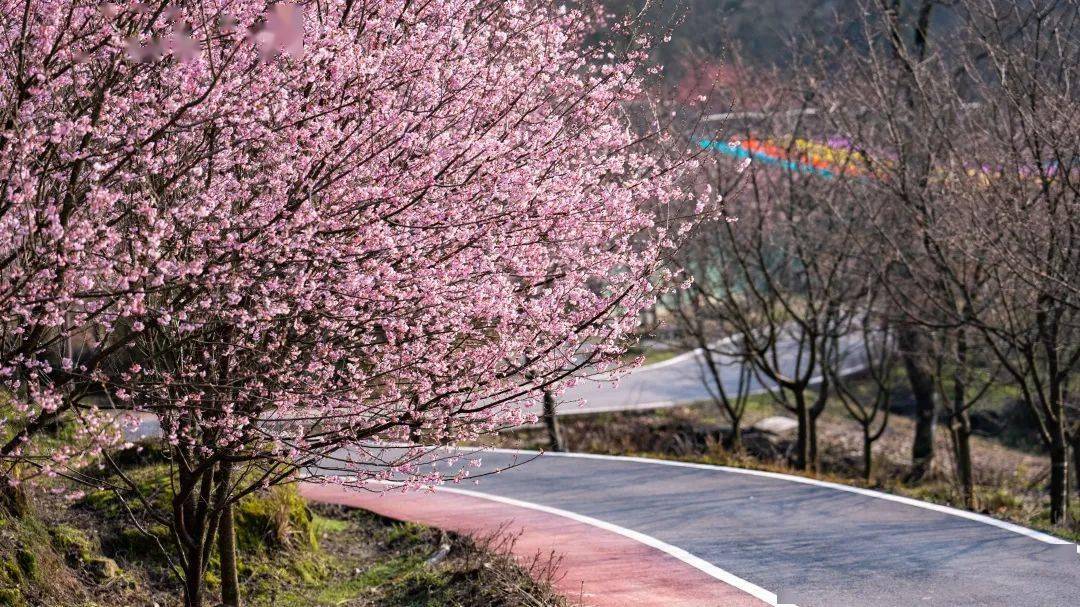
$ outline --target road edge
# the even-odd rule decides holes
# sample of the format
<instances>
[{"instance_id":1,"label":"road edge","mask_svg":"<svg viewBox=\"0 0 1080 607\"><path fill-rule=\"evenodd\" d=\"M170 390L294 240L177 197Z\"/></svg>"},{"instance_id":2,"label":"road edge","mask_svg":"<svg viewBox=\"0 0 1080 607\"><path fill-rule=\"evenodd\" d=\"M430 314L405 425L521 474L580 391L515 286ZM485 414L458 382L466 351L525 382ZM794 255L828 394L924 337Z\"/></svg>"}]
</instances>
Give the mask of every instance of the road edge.
<instances>
[{"instance_id":1,"label":"road edge","mask_svg":"<svg viewBox=\"0 0 1080 607\"><path fill-rule=\"evenodd\" d=\"M790 603L778 603L778 595L733 574L681 548L667 543L652 536L605 521L570 511L516 499L453 487L437 486L434 491L453 493L497 502L509 505L538 511L569 519L623 536L660 551L724 583L734 587L773 607L798 607Z\"/></svg>"},{"instance_id":2,"label":"road edge","mask_svg":"<svg viewBox=\"0 0 1080 607\"><path fill-rule=\"evenodd\" d=\"M487 452L537 456L545 456L643 463L714 471L770 478L847 492L946 514L989 525L1049 544L1058 545L1075 545L1073 542L1033 529L978 513L879 491L789 474L708 464L651 458L636 456L625 456L572 452L535 451L518 449L489 448L478 450L479 453ZM1076 546L1079 554L1080 546Z\"/></svg>"}]
</instances>

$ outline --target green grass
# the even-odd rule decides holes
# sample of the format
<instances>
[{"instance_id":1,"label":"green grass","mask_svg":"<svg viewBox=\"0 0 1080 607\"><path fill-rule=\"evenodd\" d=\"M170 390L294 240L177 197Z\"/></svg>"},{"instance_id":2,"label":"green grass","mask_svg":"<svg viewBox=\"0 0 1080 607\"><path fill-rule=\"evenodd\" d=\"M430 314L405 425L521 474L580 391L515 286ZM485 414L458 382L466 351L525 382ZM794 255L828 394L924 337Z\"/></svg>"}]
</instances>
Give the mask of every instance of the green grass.
<instances>
[{"instance_id":1,"label":"green grass","mask_svg":"<svg viewBox=\"0 0 1080 607\"><path fill-rule=\"evenodd\" d=\"M662 362L674 358L682 353L681 351L671 350L648 350L645 354L643 365L650 365Z\"/></svg>"},{"instance_id":2,"label":"green grass","mask_svg":"<svg viewBox=\"0 0 1080 607\"><path fill-rule=\"evenodd\" d=\"M340 533L349 529L349 523L339 519L329 518L314 514L311 522L314 531L317 536L328 534Z\"/></svg>"},{"instance_id":3,"label":"green grass","mask_svg":"<svg viewBox=\"0 0 1080 607\"><path fill-rule=\"evenodd\" d=\"M634 345L626 350L623 356L623 360L628 363L634 361L639 355L643 357L642 365L650 365L669 360L685 352L685 350L680 348L643 348L639 345Z\"/></svg>"},{"instance_id":4,"label":"green grass","mask_svg":"<svg viewBox=\"0 0 1080 607\"><path fill-rule=\"evenodd\" d=\"M409 605L452 605L432 599L438 594L433 590L444 588L450 581L448 572L442 568L429 568L425 566L426 557L434 550L434 533L431 529L408 523L381 525L374 516L355 513L349 518L316 517L317 527L329 550L320 550L319 573L308 577L293 569L297 575L291 580L277 580L277 584L259 584L251 587L247 602L254 607L330 607L361 599L376 600L375 604L402 607ZM343 548L345 544L377 546L376 550L359 552ZM411 597L424 596L423 602L416 602Z\"/></svg>"},{"instance_id":5,"label":"green grass","mask_svg":"<svg viewBox=\"0 0 1080 607\"><path fill-rule=\"evenodd\" d=\"M317 605L337 605L355 598L371 594L372 590L392 586L408 576L413 575L423 566L423 559L413 555L405 555L392 558L387 561L373 565L356 577L345 575L332 577L317 588L306 588L295 591L280 598L276 605L303 607Z\"/></svg>"},{"instance_id":6,"label":"green grass","mask_svg":"<svg viewBox=\"0 0 1080 607\"><path fill-rule=\"evenodd\" d=\"M370 534L368 540L385 549L383 557L372 561L336 556L330 566L339 575L330 575L316 588L307 588L308 592L298 592L293 595L294 602L290 603L287 596L280 604L300 606L315 605L336 605L355 598L379 594L386 595L383 600L390 605L412 605L411 601L402 602L392 597L402 594L402 588L421 586L442 587L447 583L443 571L425 568L425 561L436 545L435 533L432 529L412 523L395 523L388 526L371 526L373 520L360 516L359 520L323 519L342 536L338 540L361 534ZM434 606L440 603L426 603Z\"/></svg>"}]
</instances>

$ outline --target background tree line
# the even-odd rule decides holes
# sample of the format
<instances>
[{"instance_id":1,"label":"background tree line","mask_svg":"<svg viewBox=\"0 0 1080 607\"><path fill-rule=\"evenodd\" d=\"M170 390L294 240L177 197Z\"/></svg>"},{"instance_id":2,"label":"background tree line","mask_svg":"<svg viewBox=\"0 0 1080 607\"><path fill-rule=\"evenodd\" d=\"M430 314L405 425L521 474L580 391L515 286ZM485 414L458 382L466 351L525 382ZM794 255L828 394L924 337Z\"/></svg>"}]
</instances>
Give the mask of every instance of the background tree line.
<instances>
[{"instance_id":1,"label":"background tree line","mask_svg":"<svg viewBox=\"0 0 1080 607\"><path fill-rule=\"evenodd\" d=\"M717 45L697 23L685 37L686 65L712 65L716 46L728 51L721 71L684 85L684 89L718 91L711 99L734 99L734 113L711 102L725 133L723 140L700 139L704 148L727 147L749 157L749 169L740 175L723 159L703 175L727 213L739 220L705 223L671 261L695 278L690 289L665 301L683 338L705 351L706 366L739 364L777 382L775 396L799 421L794 467L813 470L817 464L815 423L829 397L838 398L863 431L865 473L870 476L872 445L888 424L892 397L903 382L915 406L909 480L925 476L934 459L934 432L948 432L958 485L968 508L976 507L971 457L972 411L986 394L1005 385L1027 409L1050 464L1048 488L1051 521L1066 519L1071 444L1073 467L1080 467L1080 421L1076 396L1080 381L1080 102L1080 5L1070 0L1015 2L862 0L832 14L831 36L820 35L821 22L787 36L783 61L767 62L735 37ZM713 393L738 435L743 388L714 383ZM863 369L859 382L845 372L855 362Z\"/></svg>"}]
</instances>

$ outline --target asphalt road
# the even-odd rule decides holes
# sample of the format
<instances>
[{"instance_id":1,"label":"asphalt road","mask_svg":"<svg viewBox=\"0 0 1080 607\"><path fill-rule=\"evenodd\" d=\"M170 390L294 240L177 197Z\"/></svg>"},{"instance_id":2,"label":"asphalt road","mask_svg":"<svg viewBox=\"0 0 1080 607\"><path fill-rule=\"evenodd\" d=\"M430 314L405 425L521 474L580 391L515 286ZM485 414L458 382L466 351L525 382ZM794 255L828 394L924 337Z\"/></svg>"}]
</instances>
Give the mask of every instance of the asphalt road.
<instances>
[{"instance_id":1,"label":"asphalt road","mask_svg":"<svg viewBox=\"0 0 1080 607\"><path fill-rule=\"evenodd\" d=\"M523 464L460 486L471 491L519 500L587 516L651 536L689 553L801 607L926 606L1058 607L1080 605L1080 561L1074 545L1026 529L1031 537L984 522L868 495L761 474L713 467L662 464L626 458L610 459L547 453ZM533 453L483 452L482 471L492 471L534 457Z\"/></svg>"},{"instance_id":2,"label":"asphalt road","mask_svg":"<svg viewBox=\"0 0 1080 607\"><path fill-rule=\"evenodd\" d=\"M560 415L668 407L710 400L710 393L705 378L704 358L698 349L655 364L646 365L622 374L618 382L611 382L611 375L602 375L595 378L582 380L562 395L557 410ZM806 365L806 353L800 353L796 342L788 337L781 340L778 352L778 367L788 376L801 371L800 365ZM841 340L843 372L852 372L863 368L865 357L860 335L853 334ZM728 356L718 356L725 389L731 393L737 391L740 374L740 363ZM751 373L749 377L749 393L756 394L775 386L775 382ZM726 349L720 345L719 349L722 353Z\"/></svg>"}]
</instances>

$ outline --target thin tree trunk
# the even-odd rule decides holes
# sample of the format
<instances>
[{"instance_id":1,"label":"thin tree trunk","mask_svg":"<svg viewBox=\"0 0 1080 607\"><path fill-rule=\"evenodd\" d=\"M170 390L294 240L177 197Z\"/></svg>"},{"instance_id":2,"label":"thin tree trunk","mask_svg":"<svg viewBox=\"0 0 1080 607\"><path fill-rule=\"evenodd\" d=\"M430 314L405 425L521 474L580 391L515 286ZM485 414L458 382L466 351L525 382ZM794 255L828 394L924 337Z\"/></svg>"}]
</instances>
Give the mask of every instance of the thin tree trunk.
<instances>
[{"instance_id":1,"label":"thin tree trunk","mask_svg":"<svg viewBox=\"0 0 1080 607\"><path fill-rule=\"evenodd\" d=\"M827 403L828 392L830 388L827 376L824 376L818 388L818 393L812 407L810 407L808 419L809 423L809 433L808 431L809 445L808 449L809 455L809 469L815 473L819 471L819 459L817 425L818 419L824 410Z\"/></svg>"},{"instance_id":2,"label":"thin tree trunk","mask_svg":"<svg viewBox=\"0 0 1080 607\"><path fill-rule=\"evenodd\" d=\"M970 417L967 409L966 370L968 363L968 346L964 328L959 328L956 335L956 361L957 365L954 380L952 411L950 418L950 429L954 444L954 454L965 507L973 510L975 505L971 450L970 446L971 426Z\"/></svg>"},{"instance_id":3,"label":"thin tree trunk","mask_svg":"<svg viewBox=\"0 0 1080 607\"><path fill-rule=\"evenodd\" d=\"M561 452L565 450L556 413L554 396L550 390L544 390L543 395L544 418L547 429L549 441L549 450L556 452Z\"/></svg>"},{"instance_id":4,"label":"thin tree trunk","mask_svg":"<svg viewBox=\"0 0 1080 607\"><path fill-rule=\"evenodd\" d=\"M240 590L238 580L236 547L234 523L233 506L230 504L224 507L221 517L221 522L218 532L218 543L221 571L221 594L223 607L241 607Z\"/></svg>"},{"instance_id":5,"label":"thin tree trunk","mask_svg":"<svg viewBox=\"0 0 1080 607\"><path fill-rule=\"evenodd\" d=\"M808 408L806 405L804 392L800 390L794 390L794 396L797 420L798 421L796 451L794 464L796 469L802 471L807 470L811 458L810 449L810 417Z\"/></svg>"},{"instance_id":6,"label":"thin tree trunk","mask_svg":"<svg viewBox=\"0 0 1080 607\"><path fill-rule=\"evenodd\" d=\"M743 448L741 430L741 418L732 418L732 426L728 449L733 453L741 453Z\"/></svg>"},{"instance_id":7,"label":"thin tree trunk","mask_svg":"<svg viewBox=\"0 0 1080 607\"><path fill-rule=\"evenodd\" d=\"M954 421L951 425L951 431L953 435L958 479L962 489L963 499L965 507L972 510L975 508L973 473L970 443L971 430L969 417L966 411L962 411L954 417Z\"/></svg>"},{"instance_id":8,"label":"thin tree trunk","mask_svg":"<svg viewBox=\"0 0 1080 607\"><path fill-rule=\"evenodd\" d=\"M1045 416L1050 423L1051 445L1051 523L1062 525L1068 522L1068 445L1066 431L1065 389L1067 384L1059 366L1058 352L1054 345L1058 343L1059 329L1056 317L1047 310L1048 296L1040 295L1040 308L1036 316L1039 329L1039 337L1046 359L1046 375L1048 379L1048 409Z\"/></svg>"},{"instance_id":9,"label":"thin tree trunk","mask_svg":"<svg viewBox=\"0 0 1080 607\"><path fill-rule=\"evenodd\" d=\"M193 555L186 559L184 568L185 572L185 582L184 603L185 607L202 607L203 571L201 556Z\"/></svg>"},{"instance_id":10,"label":"thin tree trunk","mask_svg":"<svg viewBox=\"0 0 1080 607\"><path fill-rule=\"evenodd\" d=\"M1067 462L1068 458L1063 429L1056 427L1052 430L1052 443L1050 451L1051 466L1050 485L1051 508L1050 517L1052 524L1062 524L1067 522L1067 515L1066 502L1068 471Z\"/></svg>"},{"instance_id":11,"label":"thin tree trunk","mask_svg":"<svg viewBox=\"0 0 1080 607\"><path fill-rule=\"evenodd\" d=\"M871 440L869 426L863 426L863 463L864 479L868 484L872 479L872 445L873 441Z\"/></svg>"},{"instance_id":12,"label":"thin tree trunk","mask_svg":"<svg viewBox=\"0 0 1080 607\"><path fill-rule=\"evenodd\" d=\"M936 421L936 412L933 377L927 370L925 364L925 338L918 328L908 325L899 330L898 340L904 364L915 401L915 420L916 424L912 449L912 469L909 475L909 480L919 480L929 472L934 456L934 429Z\"/></svg>"},{"instance_id":13,"label":"thin tree trunk","mask_svg":"<svg viewBox=\"0 0 1080 607\"><path fill-rule=\"evenodd\" d=\"M1073 462L1073 474L1075 481L1073 488L1074 492L1080 495L1080 429L1074 431L1071 443ZM1069 496L1067 492L1066 499L1068 500Z\"/></svg>"},{"instance_id":14,"label":"thin tree trunk","mask_svg":"<svg viewBox=\"0 0 1080 607\"><path fill-rule=\"evenodd\" d=\"M203 602L205 569L210 550L213 546L214 532L210 506L213 491L214 469L196 476L182 466L178 472L177 494L173 499L173 523L177 542L180 549L181 563L185 578L184 583L184 607L201 607Z\"/></svg>"},{"instance_id":15,"label":"thin tree trunk","mask_svg":"<svg viewBox=\"0 0 1080 607\"><path fill-rule=\"evenodd\" d=\"M241 603L237 569L237 556L233 504L225 503L222 507L217 539L221 573L221 599L224 607L240 607ZM227 462L220 465L219 493L219 504L225 501L228 488L231 481L231 472L232 464Z\"/></svg>"}]
</instances>

